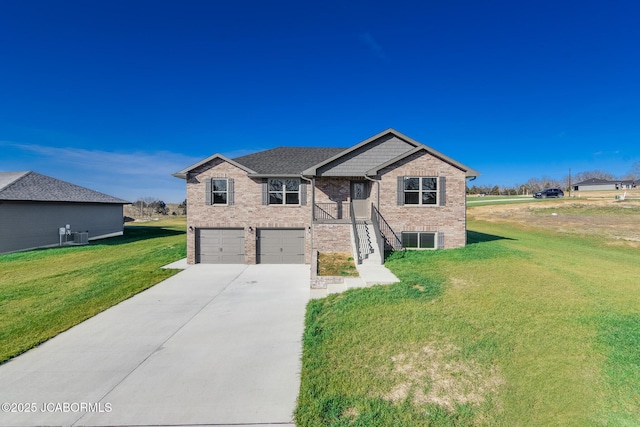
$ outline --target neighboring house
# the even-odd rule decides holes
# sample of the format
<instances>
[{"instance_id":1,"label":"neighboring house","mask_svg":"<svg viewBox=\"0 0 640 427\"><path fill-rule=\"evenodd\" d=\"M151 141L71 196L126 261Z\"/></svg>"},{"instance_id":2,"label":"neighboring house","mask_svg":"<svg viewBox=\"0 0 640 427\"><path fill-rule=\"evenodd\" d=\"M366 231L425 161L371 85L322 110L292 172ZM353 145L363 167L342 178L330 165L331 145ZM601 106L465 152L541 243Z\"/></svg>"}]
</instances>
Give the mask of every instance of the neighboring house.
<instances>
[{"instance_id":1,"label":"neighboring house","mask_svg":"<svg viewBox=\"0 0 640 427\"><path fill-rule=\"evenodd\" d=\"M385 250L457 248L466 245L466 179L478 176L478 172L390 128L349 148L280 147L232 159L215 154L173 175L186 180L188 212L187 254L189 263L310 263L314 252L351 252L359 262Z\"/></svg>"},{"instance_id":2,"label":"neighboring house","mask_svg":"<svg viewBox=\"0 0 640 427\"><path fill-rule=\"evenodd\" d=\"M632 189L637 188L637 183L632 180L617 180L613 181L595 178L593 178L577 183L573 185L573 190L576 191L607 190L615 190Z\"/></svg>"},{"instance_id":3,"label":"neighboring house","mask_svg":"<svg viewBox=\"0 0 640 427\"><path fill-rule=\"evenodd\" d=\"M76 239L89 240L115 236L123 234L123 205L129 202L60 180L31 171L24 172L0 172L0 253L4 253L59 245L61 241ZM83 234L67 235L67 224L69 233L78 232ZM61 227L65 230L61 237Z\"/></svg>"}]
</instances>

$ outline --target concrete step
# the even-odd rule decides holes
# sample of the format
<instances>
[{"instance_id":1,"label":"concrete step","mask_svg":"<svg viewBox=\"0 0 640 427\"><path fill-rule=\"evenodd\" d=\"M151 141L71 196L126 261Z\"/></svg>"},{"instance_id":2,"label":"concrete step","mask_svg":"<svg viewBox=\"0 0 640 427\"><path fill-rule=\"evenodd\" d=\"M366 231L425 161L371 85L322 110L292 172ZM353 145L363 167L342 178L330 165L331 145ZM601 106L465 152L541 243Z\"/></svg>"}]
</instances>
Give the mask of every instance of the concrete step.
<instances>
[{"instance_id":1,"label":"concrete step","mask_svg":"<svg viewBox=\"0 0 640 427\"><path fill-rule=\"evenodd\" d=\"M399 282L399 279L388 269L384 265L378 264L379 265L367 264L361 264L356 266L361 278L368 286L376 284L389 284Z\"/></svg>"}]
</instances>

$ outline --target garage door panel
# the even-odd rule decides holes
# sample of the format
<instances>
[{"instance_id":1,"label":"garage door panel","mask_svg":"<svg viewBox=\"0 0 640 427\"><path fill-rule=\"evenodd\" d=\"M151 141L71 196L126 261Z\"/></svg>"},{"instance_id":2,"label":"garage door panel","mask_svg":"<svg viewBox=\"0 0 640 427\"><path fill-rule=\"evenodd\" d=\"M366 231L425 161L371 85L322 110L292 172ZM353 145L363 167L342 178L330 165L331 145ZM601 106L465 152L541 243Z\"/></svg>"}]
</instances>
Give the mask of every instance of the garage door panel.
<instances>
[{"instance_id":1,"label":"garage door panel","mask_svg":"<svg viewBox=\"0 0 640 427\"><path fill-rule=\"evenodd\" d=\"M198 229L196 236L196 263L244 263L244 229Z\"/></svg>"},{"instance_id":2,"label":"garage door panel","mask_svg":"<svg viewBox=\"0 0 640 427\"><path fill-rule=\"evenodd\" d=\"M305 261L305 234L304 229L257 229L258 245L258 263L277 264L303 264Z\"/></svg>"}]
</instances>

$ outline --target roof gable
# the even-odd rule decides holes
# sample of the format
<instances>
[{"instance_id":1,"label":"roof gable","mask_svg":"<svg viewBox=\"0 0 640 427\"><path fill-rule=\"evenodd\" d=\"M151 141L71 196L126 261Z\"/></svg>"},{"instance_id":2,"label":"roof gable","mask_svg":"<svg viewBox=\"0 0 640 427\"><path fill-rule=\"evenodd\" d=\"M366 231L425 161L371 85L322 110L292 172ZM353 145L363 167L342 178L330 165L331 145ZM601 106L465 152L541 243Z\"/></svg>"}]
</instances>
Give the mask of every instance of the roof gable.
<instances>
[{"instance_id":1,"label":"roof gable","mask_svg":"<svg viewBox=\"0 0 640 427\"><path fill-rule=\"evenodd\" d=\"M369 176L376 175L379 170L401 160L414 153L423 150L444 161L464 171L467 177L473 177L480 176L478 172L431 148L393 129L390 128L371 137L331 158L304 171L306 176Z\"/></svg>"},{"instance_id":2,"label":"roof gable","mask_svg":"<svg viewBox=\"0 0 640 427\"><path fill-rule=\"evenodd\" d=\"M399 156L377 166L367 171L365 175L372 176L377 175L379 171L404 159L417 152L424 151L457 168L465 172L465 176L468 178L472 177L476 177L480 175L480 173L446 156L431 148L421 144L421 145Z\"/></svg>"},{"instance_id":3,"label":"roof gable","mask_svg":"<svg viewBox=\"0 0 640 427\"><path fill-rule=\"evenodd\" d=\"M320 176L360 176L365 175L366 171L379 164L387 161L415 148L412 144L392 134L386 134L365 144L358 144L357 148L344 151L336 158L315 169L315 175Z\"/></svg>"},{"instance_id":4,"label":"roof gable","mask_svg":"<svg viewBox=\"0 0 640 427\"><path fill-rule=\"evenodd\" d=\"M219 159L229 163L249 173L254 173L256 172L247 167L232 160L221 154L217 153L213 155L206 158L201 161L194 164L176 173L171 175L178 178L186 179L189 172L203 165L212 161L212 160Z\"/></svg>"},{"instance_id":5,"label":"roof gable","mask_svg":"<svg viewBox=\"0 0 640 427\"><path fill-rule=\"evenodd\" d=\"M64 181L31 171L16 173L12 172L4 173L0 173L0 200L13 201L68 202L93 203L122 204L129 204L130 202Z\"/></svg>"}]
</instances>

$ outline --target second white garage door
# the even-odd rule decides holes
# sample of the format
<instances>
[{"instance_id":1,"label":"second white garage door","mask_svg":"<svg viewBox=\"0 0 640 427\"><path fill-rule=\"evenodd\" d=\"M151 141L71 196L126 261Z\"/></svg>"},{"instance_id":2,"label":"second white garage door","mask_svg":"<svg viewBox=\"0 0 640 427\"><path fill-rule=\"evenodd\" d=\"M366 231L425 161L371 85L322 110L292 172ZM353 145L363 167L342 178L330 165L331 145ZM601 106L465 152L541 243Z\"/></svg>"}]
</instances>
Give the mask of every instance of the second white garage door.
<instances>
[{"instance_id":1,"label":"second white garage door","mask_svg":"<svg viewBox=\"0 0 640 427\"><path fill-rule=\"evenodd\" d=\"M257 229L257 262L265 264L305 264L305 233L304 229Z\"/></svg>"}]
</instances>

